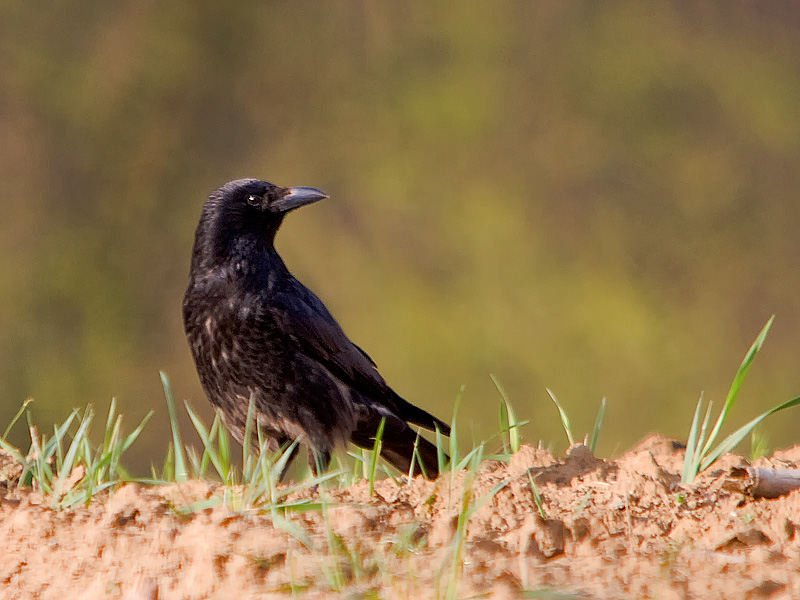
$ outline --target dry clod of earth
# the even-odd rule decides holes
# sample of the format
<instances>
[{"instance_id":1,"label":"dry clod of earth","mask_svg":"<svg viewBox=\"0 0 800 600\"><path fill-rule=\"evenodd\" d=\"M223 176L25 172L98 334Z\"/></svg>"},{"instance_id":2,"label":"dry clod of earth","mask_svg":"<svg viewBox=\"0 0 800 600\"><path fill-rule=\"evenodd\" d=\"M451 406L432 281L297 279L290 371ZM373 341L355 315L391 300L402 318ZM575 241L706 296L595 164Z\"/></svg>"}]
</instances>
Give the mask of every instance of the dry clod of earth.
<instances>
[{"instance_id":1,"label":"dry clod of earth","mask_svg":"<svg viewBox=\"0 0 800 600\"><path fill-rule=\"evenodd\" d=\"M563 459L526 445L508 463L485 461L471 485L471 512L462 513L464 473L444 473L438 481L376 482L374 496L365 481L348 488L302 492L314 502L325 501L327 509L289 512L276 522L271 514L241 513L222 506L185 513L179 509L223 493L220 485L198 481L155 488L129 484L80 508L54 512L39 493L0 483L0 585L5 599L121 598L127 600L275 597L334 598L445 598L449 584L456 597L516 598L549 589L561 598L655 598L668 599L800 598L800 491L774 499L755 499L723 488L724 473L732 466L748 466L740 456L726 456L691 487L679 484L684 451L673 441L653 435L614 462L595 458L584 445L575 445ZM795 448L758 461L761 468L798 468L800 451ZM543 499L544 517L539 514L529 482L532 476ZM469 518L465 531L457 526L466 514Z\"/></svg>"}]
</instances>

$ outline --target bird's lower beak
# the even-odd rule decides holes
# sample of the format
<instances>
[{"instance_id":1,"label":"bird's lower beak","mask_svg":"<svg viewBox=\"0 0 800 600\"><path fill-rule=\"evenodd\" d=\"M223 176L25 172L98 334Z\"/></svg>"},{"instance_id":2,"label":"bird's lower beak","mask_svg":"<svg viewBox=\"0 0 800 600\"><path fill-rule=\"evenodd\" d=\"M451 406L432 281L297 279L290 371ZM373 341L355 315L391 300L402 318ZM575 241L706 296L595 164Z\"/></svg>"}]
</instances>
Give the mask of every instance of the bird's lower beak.
<instances>
[{"instance_id":1,"label":"bird's lower beak","mask_svg":"<svg viewBox=\"0 0 800 600\"><path fill-rule=\"evenodd\" d=\"M328 198L328 195L316 188L300 186L285 188L287 194L272 203L271 209L280 212L286 212L323 199Z\"/></svg>"}]
</instances>

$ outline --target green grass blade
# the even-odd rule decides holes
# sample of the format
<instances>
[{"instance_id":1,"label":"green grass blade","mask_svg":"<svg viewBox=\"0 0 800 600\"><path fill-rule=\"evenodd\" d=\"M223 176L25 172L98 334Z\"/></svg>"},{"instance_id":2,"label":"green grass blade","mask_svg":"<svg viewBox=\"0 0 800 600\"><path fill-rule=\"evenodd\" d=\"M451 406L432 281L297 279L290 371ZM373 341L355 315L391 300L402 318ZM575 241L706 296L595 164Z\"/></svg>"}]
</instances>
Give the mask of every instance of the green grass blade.
<instances>
[{"instance_id":1,"label":"green grass blade","mask_svg":"<svg viewBox=\"0 0 800 600\"><path fill-rule=\"evenodd\" d=\"M724 405L715 425L700 455L705 456L709 451L715 441L721 427L733 405L754 358L763 345L766 337L776 316L772 315L760 332L745 356L735 376L730 388Z\"/></svg>"},{"instance_id":2,"label":"green grass blade","mask_svg":"<svg viewBox=\"0 0 800 600\"><path fill-rule=\"evenodd\" d=\"M281 529L292 536L300 542L309 552L313 552L313 544L308 533L295 523L279 515L276 514L272 516L273 526L277 529Z\"/></svg>"},{"instance_id":3,"label":"green grass blade","mask_svg":"<svg viewBox=\"0 0 800 600\"><path fill-rule=\"evenodd\" d=\"M374 495L374 483L376 471L382 447L382 440L385 424L385 418L382 417L375 436L372 454L370 458L369 479L369 493L370 497Z\"/></svg>"},{"instance_id":4,"label":"green grass blade","mask_svg":"<svg viewBox=\"0 0 800 600\"><path fill-rule=\"evenodd\" d=\"M424 475L425 470L420 459L418 447L420 438L420 432L418 427L417 432L414 444L412 454L412 459L409 468L408 476L409 480L413 480L415 473L415 468L418 462ZM437 448L437 462L439 453Z\"/></svg>"},{"instance_id":5,"label":"green grass blade","mask_svg":"<svg viewBox=\"0 0 800 600\"><path fill-rule=\"evenodd\" d=\"M204 478L204 471L201 466L201 461L196 449L193 447L186 447L186 454L189 464L191 467L192 478Z\"/></svg>"},{"instance_id":6,"label":"green grass blade","mask_svg":"<svg viewBox=\"0 0 800 600\"><path fill-rule=\"evenodd\" d=\"M527 470L527 474L536 507L539 514L542 518L546 519L547 517L543 507L543 500L536 484L535 483L531 470Z\"/></svg>"},{"instance_id":7,"label":"green grass blade","mask_svg":"<svg viewBox=\"0 0 800 600\"><path fill-rule=\"evenodd\" d=\"M228 470L227 466L224 462L223 458L214 445L213 439L200 418L190 407L187 402L184 402L185 407L204 448L204 454L207 454L212 464L223 482L227 484L226 477Z\"/></svg>"},{"instance_id":8,"label":"green grass blade","mask_svg":"<svg viewBox=\"0 0 800 600\"><path fill-rule=\"evenodd\" d=\"M713 405L713 401L709 401L709 403L701 427L698 440L698 445L703 447L706 440L707 428L710 421ZM699 450L694 458L695 465L698 465L698 473L699 471L699 465L705 453Z\"/></svg>"},{"instance_id":9,"label":"green grass blade","mask_svg":"<svg viewBox=\"0 0 800 600\"><path fill-rule=\"evenodd\" d=\"M506 455L510 454L509 444L506 438L505 431L506 433L509 429L508 415L501 401L499 408L499 414L500 432L501 441L503 445L503 451Z\"/></svg>"},{"instance_id":10,"label":"green grass blade","mask_svg":"<svg viewBox=\"0 0 800 600\"><path fill-rule=\"evenodd\" d=\"M171 440L168 444L167 450L162 467L161 476L157 478L154 467L153 470L153 478L165 481L166 482L174 483L175 479L174 475L175 467L173 444Z\"/></svg>"},{"instance_id":11,"label":"green grass blade","mask_svg":"<svg viewBox=\"0 0 800 600\"><path fill-rule=\"evenodd\" d=\"M59 502L62 492L64 483L75 465L75 458L82 442L86 441L87 430L93 419L93 412L90 406L88 407L76 433L62 462L59 466L58 472L53 491L53 497L51 505L54 509Z\"/></svg>"},{"instance_id":12,"label":"green grass blade","mask_svg":"<svg viewBox=\"0 0 800 600\"><path fill-rule=\"evenodd\" d=\"M552 391L548 388L545 389L557 407L559 412L563 427L567 436L570 447L574 444L574 439L571 424L568 415Z\"/></svg>"},{"instance_id":13,"label":"green grass blade","mask_svg":"<svg viewBox=\"0 0 800 600\"><path fill-rule=\"evenodd\" d=\"M103 443L97 453L97 468L96 475L102 476L106 467L110 467L110 472L114 473L121 450L121 446L119 442L119 438L121 434L122 420L122 415L117 415L112 426L109 418L107 421ZM90 448L87 456L91 454ZM111 416L111 410L109 410L109 416Z\"/></svg>"},{"instance_id":14,"label":"green grass blade","mask_svg":"<svg viewBox=\"0 0 800 600\"><path fill-rule=\"evenodd\" d=\"M19 451L19 450L6 441L4 438L0 438L0 448L11 455L15 461L23 465L26 463L25 459Z\"/></svg>"},{"instance_id":15,"label":"green grass blade","mask_svg":"<svg viewBox=\"0 0 800 600\"><path fill-rule=\"evenodd\" d=\"M438 427L436 427L435 434L435 442L437 449L437 461L438 469L440 473L444 472L445 465L447 461L445 457L446 453L443 449L445 445L444 437Z\"/></svg>"},{"instance_id":16,"label":"green grass blade","mask_svg":"<svg viewBox=\"0 0 800 600\"><path fill-rule=\"evenodd\" d=\"M717 460L721 456L726 453L731 451L737 445L762 421L767 417L780 411L796 406L800 403L800 397L797 397L771 409L763 413L731 434L717 446L714 450L704 457L700 466L701 471L707 468Z\"/></svg>"},{"instance_id":17,"label":"green grass blade","mask_svg":"<svg viewBox=\"0 0 800 600\"><path fill-rule=\"evenodd\" d=\"M54 436L49 440L43 440L41 451L43 454L45 459L50 459L54 453L56 453L68 429L79 413L78 409L73 409L67 419L59 426L54 428ZM36 428L30 422L29 426L32 431Z\"/></svg>"},{"instance_id":18,"label":"green grass blade","mask_svg":"<svg viewBox=\"0 0 800 600\"><path fill-rule=\"evenodd\" d=\"M224 482L229 485L235 485L235 471L231 462L230 443L230 439L227 427L221 425L217 429L217 436L220 461L224 469L224 473L220 473ZM221 414L220 419L221 422Z\"/></svg>"},{"instance_id":19,"label":"green grass blade","mask_svg":"<svg viewBox=\"0 0 800 600\"><path fill-rule=\"evenodd\" d=\"M519 430L520 424L516 417L511 404L510 399L504 388L494 374L489 374L502 399L502 404L500 410L500 415L501 431L508 431L508 450L506 450L506 443L503 439L504 451L510 450L511 455L518 452L521 445L521 439Z\"/></svg>"},{"instance_id":20,"label":"green grass blade","mask_svg":"<svg viewBox=\"0 0 800 600\"><path fill-rule=\"evenodd\" d=\"M252 447L253 429L255 425L255 409L254 394L251 394L249 399L247 416L246 419L244 436L242 446L242 459L243 481L247 482L251 480L253 476L253 466Z\"/></svg>"},{"instance_id":21,"label":"green grass blade","mask_svg":"<svg viewBox=\"0 0 800 600\"><path fill-rule=\"evenodd\" d=\"M482 496L476 500L474 500L470 507L467 515L469 519L481 508L494 498L498 492L511 483L511 478L500 482L494 486Z\"/></svg>"},{"instance_id":22,"label":"green grass blade","mask_svg":"<svg viewBox=\"0 0 800 600\"><path fill-rule=\"evenodd\" d=\"M694 450L690 458L690 467L687 480L682 479L682 483L692 483L697 475L700 471L700 465L704 455L702 451L703 446L706 439L706 433L712 410L713 402L709 402L706 410L705 415L694 443ZM703 395L701 394L700 402L702 403Z\"/></svg>"},{"instance_id":23,"label":"green grass blade","mask_svg":"<svg viewBox=\"0 0 800 600\"><path fill-rule=\"evenodd\" d=\"M173 397L170 384L166 374L162 371L159 371L166 399L172 432L172 440L174 467L174 477L175 481L180 482L186 481L188 478L182 443L179 431L178 420Z\"/></svg>"},{"instance_id":24,"label":"green grass blade","mask_svg":"<svg viewBox=\"0 0 800 600\"><path fill-rule=\"evenodd\" d=\"M484 449L482 444L475 447L460 460L455 466L454 471L459 471L468 468L468 464L469 465L476 460L476 455L480 452L482 458Z\"/></svg>"},{"instance_id":25,"label":"green grass blade","mask_svg":"<svg viewBox=\"0 0 800 600\"><path fill-rule=\"evenodd\" d=\"M285 488L282 488L276 498L278 499L287 497L296 492L309 489L315 486L318 486L345 474L345 471L340 470L338 471L330 471L320 475L312 477L306 480L298 482Z\"/></svg>"},{"instance_id":26,"label":"green grass blade","mask_svg":"<svg viewBox=\"0 0 800 600\"><path fill-rule=\"evenodd\" d=\"M2 437L3 440L6 440L11 430L15 424L21 417L26 410L29 404L33 402L33 398L29 398L23 402L20 408L4 431Z\"/></svg>"},{"instance_id":27,"label":"green grass blade","mask_svg":"<svg viewBox=\"0 0 800 600\"><path fill-rule=\"evenodd\" d=\"M111 443L111 438L115 432L118 433L119 420L118 419L115 427L116 398L112 397L109 407L108 414L104 431L104 436L103 445L105 448L109 448Z\"/></svg>"},{"instance_id":28,"label":"green grass blade","mask_svg":"<svg viewBox=\"0 0 800 600\"><path fill-rule=\"evenodd\" d=\"M57 428L54 425L54 435L48 442L43 444L43 451L47 457L51 456L51 452L54 450L56 455L55 458L55 462L56 468L63 463L63 437L59 436Z\"/></svg>"},{"instance_id":29,"label":"green grass blade","mask_svg":"<svg viewBox=\"0 0 800 600\"><path fill-rule=\"evenodd\" d=\"M697 439L700 421L700 415L703 403L703 395L701 394L696 406L686 444L685 454L682 477L681 479L682 483L692 483L697 472L697 466L695 463L698 447Z\"/></svg>"},{"instance_id":30,"label":"green grass blade","mask_svg":"<svg viewBox=\"0 0 800 600\"><path fill-rule=\"evenodd\" d=\"M597 414L589 444L590 451L594 454L596 450L597 443L602 426L607 403L607 398L603 397Z\"/></svg>"},{"instance_id":31,"label":"green grass blade","mask_svg":"<svg viewBox=\"0 0 800 600\"><path fill-rule=\"evenodd\" d=\"M272 477L275 482L277 482L294 454L295 450L299 444L299 440L295 439L281 453L278 459L274 464L272 470ZM264 455L268 453L267 447L268 443L268 440L264 440L261 449L261 454Z\"/></svg>"},{"instance_id":32,"label":"green grass blade","mask_svg":"<svg viewBox=\"0 0 800 600\"><path fill-rule=\"evenodd\" d=\"M451 429L449 441L449 451L451 467L458 462L458 440L457 415L462 399L465 387L461 385L461 387L454 404L453 415L451 421Z\"/></svg>"},{"instance_id":33,"label":"green grass blade","mask_svg":"<svg viewBox=\"0 0 800 600\"><path fill-rule=\"evenodd\" d=\"M31 429L31 451L33 455L33 463L32 474L42 493L47 494L53 492L51 487L53 476L52 472L48 464L48 457L45 456L42 450L42 445L35 434L35 430Z\"/></svg>"},{"instance_id":34,"label":"green grass blade","mask_svg":"<svg viewBox=\"0 0 800 600\"><path fill-rule=\"evenodd\" d=\"M145 416L137 427L125 439L122 443L120 450L120 454L125 452L134 442L138 437L147 423L154 414L154 410L150 410Z\"/></svg>"},{"instance_id":35,"label":"green grass blade","mask_svg":"<svg viewBox=\"0 0 800 600\"><path fill-rule=\"evenodd\" d=\"M221 412L216 412L211 428L207 431L207 439L212 441L218 437L218 429L224 426L221 422ZM212 442L209 445L203 444L203 452L200 464L201 473L205 473L208 467L210 461L211 453L214 451Z\"/></svg>"},{"instance_id":36,"label":"green grass blade","mask_svg":"<svg viewBox=\"0 0 800 600\"><path fill-rule=\"evenodd\" d=\"M760 458L765 458L770 455L769 450L768 438L760 431L755 427L750 434L750 451L749 462L754 462Z\"/></svg>"}]
</instances>

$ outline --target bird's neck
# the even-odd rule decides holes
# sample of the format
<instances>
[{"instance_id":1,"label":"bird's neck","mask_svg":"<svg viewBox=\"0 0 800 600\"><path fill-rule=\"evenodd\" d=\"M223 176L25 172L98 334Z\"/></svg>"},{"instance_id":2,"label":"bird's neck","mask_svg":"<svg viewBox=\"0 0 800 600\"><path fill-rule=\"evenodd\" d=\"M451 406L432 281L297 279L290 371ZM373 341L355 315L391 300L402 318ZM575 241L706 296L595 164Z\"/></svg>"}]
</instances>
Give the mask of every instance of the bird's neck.
<instances>
[{"instance_id":1,"label":"bird's neck","mask_svg":"<svg viewBox=\"0 0 800 600\"><path fill-rule=\"evenodd\" d=\"M271 240L266 240L262 236L256 237L242 237L232 241L227 253L227 262L231 271L237 277L242 277L248 279L252 277L260 278L270 273L286 270L286 266L278 254Z\"/></svg>"},{"instance_id":2,"label":"bird's neck","mask_svg":"<svg viewBox=\"0 0 800 600\"><path fill-rule=\"evenodd\" d=\"M250 282L260 286L280 272L289 272L276 250L271 238L266 238L262 235L250 234L252 235L239 235L228 239L225 244L196 246L192 262L192 275L202 277L213 274L229 281Z\"/></svg>"}]
</instances>

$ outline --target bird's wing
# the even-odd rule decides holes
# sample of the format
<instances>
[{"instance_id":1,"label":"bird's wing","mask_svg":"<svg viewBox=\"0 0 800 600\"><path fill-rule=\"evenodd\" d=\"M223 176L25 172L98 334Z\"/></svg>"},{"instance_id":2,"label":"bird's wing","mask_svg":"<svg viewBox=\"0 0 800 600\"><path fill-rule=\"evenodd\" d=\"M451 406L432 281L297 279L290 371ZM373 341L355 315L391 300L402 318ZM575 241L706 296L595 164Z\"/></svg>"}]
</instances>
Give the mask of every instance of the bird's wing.
<instances>
[{"instance_id":1,"label":"bird's wing","mask_svg":"<svg viewBox=\"0 0 800 600\"><path fill-rule=\"evenodd\" d=\"M368 395L386 396L389 388L377 370L374 361L362 350L350 341L339 325L322 303L311 291L303 287L303 293L278 293L271 296L269 304L273 317L281 322L283 331L287 332L302 353L322 365L341 380Z\"/></svg>"},{"instance_id":2,"label":"bird's wing","mask_svg":"<svg viewBox=\"0 0 800 600\"><path fill-rule=\"evenodd\" d=\"M296 288L274 293L270 297L269 305L272 317L280 322L282 331L287 332L302 353L322 366L344 383L350 386L371 402L383 405L400 418L432 430L437 429L448 434L450 429L446 424L418 407L408 402L393 391L379 373L373 360L360 348L352 343L321 301L309 290L295 280Z\"/></svg>"}]
</instances>

